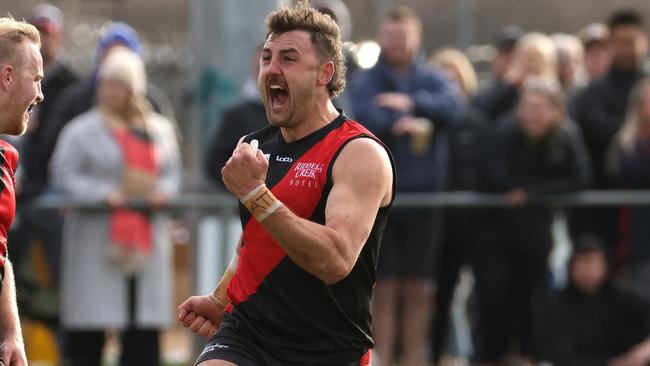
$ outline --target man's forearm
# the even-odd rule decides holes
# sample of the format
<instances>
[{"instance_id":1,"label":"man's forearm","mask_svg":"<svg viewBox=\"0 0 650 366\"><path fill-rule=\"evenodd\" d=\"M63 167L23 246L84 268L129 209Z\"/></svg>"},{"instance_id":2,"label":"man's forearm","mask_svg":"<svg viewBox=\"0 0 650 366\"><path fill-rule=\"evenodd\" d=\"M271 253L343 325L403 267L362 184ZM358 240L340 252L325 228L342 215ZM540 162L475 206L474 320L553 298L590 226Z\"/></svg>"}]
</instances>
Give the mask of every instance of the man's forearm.
<instances>
[{"instance_id":1,"label":"man's forearm","mask_svg":"<svg viewBox=\"0 0 650 366\"><path fill-rule=\"evenodd\" d=\"M211 294L218 305L225 307L230 303L230 300L227 291L229 285L231 280L234 275L234 268L232 271L229 265L227 268L217 286Z\"/></svg>"},{"instance_id":2,"label":"man's forearm","mask_svg":"<svg viewBox=\"0 0 650 366\"><path fill-rule=\"evenodd\" d=\"M22 342L22 334L16 301L15 284L12 265L8 259L5 263L5 277L4 277L2 293L0 297L0 339L4 340L10 337L14 337Z\"/></svg>"},{"instance_id":3,"label":"man's forearm","mask_svg":"<svg viewBox=\"0 0 650 366\"><path fill-rule=\"evenodd\" d=\"M348 267L343 259L347 257L343 251L352 247L343 244L334 229L301 218L292 213L288 208L283 207L261 223L267 231L279 244L285 252L298 266L327 283L334 283L347 275Z\"/></svg>"}]
</instances>

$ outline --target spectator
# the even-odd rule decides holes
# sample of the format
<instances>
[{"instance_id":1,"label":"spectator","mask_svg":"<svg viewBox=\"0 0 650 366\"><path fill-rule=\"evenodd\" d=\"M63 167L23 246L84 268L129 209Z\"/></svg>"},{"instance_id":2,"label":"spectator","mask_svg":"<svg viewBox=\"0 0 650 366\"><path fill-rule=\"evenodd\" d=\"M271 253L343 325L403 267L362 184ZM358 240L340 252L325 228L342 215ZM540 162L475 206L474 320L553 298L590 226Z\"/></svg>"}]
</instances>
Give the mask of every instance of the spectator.
<instances>
[{"instance_id":1,"label":"spectator","mask_svg":"<svg viewBox=\"0 0 650 366\"><path fill-rule=\"evenodd\" d=\"M514 50L513 58L502 78L497 81L491 88L480 94L473 100L473 105L493 121L511 111L518 102L520 90L526 79L530 77L543 77L551 79L557 79L557 55L555 46L549 37L541 33L527 33L518 40Z\"/></svg>"},{"instance_id":2,"label":"spectator","mask_svg":"<svg viewBox=\"0 0 650 366\"><path fill-rule=\"evenodd\" d=\"M12 228L12 242L15 249L11 254L16 268L21 268L24 258L29 251L33 242L40 241L45 249L49 275L53 286L46 290L57 292L57 282L60 266L60 254L62 221L57 209L44 210L22 207L24 202L46 192L48 179L47 162L50 156L42 151L43 143L43 131L50 121L52 112L63 89L76 82L77 78L59 58L64 41L63 15L60 9L50 4L39 4L32 9L29 20L39 31L42 43L41 52L43 60L45 76L41 83L43 92L47 96L42 103L37 106L31 114L29 127L23 138L21 146L21 164L17 177L19 209L16 224ZM21 294L19 301L22 314L55 322L58 316L56 307L50 312L35 309L33 286L24 277L19 275L16 280Z\"/></svg>"},{"instance_id":3,"label":"spectator","mask_svg":"<svg viewBox=\"0 0 650 366\"><path fill-rule=\"evenodd\" d=\"M141 53L141 43L135 30L126 24L120 22L116 22L109 25L102 33L97 48L95 69L87 78L71 85L64 90L59 98L58 102L52 113L51 121L44 128L42 142L43 163L48 165L61 131L65 125L75 117L91 109L96 102L97 72L104 59L116 48L125 47L139 54ZM173 110L166 96L154 86L147 84L147 96L155 111L164 115L170 120L174 122Z\"/></svg>"},{"instance_id":4,"label":"spectator","mask_svg":"<svg viewBox=\"0 0 650 366\"><path fill-rule=\"evenodd\" d=\"M568 106L575 92L580 88L585 86L587 79L584 63L584 52L582 44L577 36L561 33L557 33L550 36L556 47L557 54L558 78L567 97Z\"/></svg>"},{"instance_id":5,"label":"spectator","mask_svg":"<svg viewBox=\"0 0 650 366\"><path fill-rule=\"evenodd\" d=\"M100 365L106 328L122 330L122 345L121 366L159 366L159 330L171 323L172 254L165 216L150 209L130 209L125 206L126 199L133 197L147 198L154 209L162 205L179 190L181 167L174 129L170 121L152 111L145 97L146 77L142 60L132 51L122 48L110 53L98 71L98 105L74 119L63 130L52 159L52 180L55 188L77 199L105 201L113 208L110 212L72 211L67 214L63 242L63 257L61 321L66 334L65 355L71 366Z\"/></svg>"},{"instance_id":6,"label":"spectator","mask_svg":"<svg viewBox=\"0 0 650 366\"><path fill-rule=\"evenodd\" d=\"M618 184L627 189L650 189L650 79L644 78L636 85L630 96L630 101L624 124L614 139L610 154L610 169ZM650 300L650 208L646 206L635 206L630 209L629 227L623 237L627 239L626 248L626 263L629 267L629 280L632 287L638 294Z\"/></svg>"},{"instance_id":7,"label":"spectator","mask_svg":"<svg viewBox=\"0 0 650 366\"><path fill-rule=\"evenodd\" d=\"M433 322L432 347L434 364L438 364L445 350L449 325L449 313L462 265L467 261L467 249L472 241L476 240L468 227L474 227L475 213L470 208L446 209L441 246L437 264L435 264L437 284L435 310ZM451 129L450 135L449 172L449 190L476 190L479 186L478 166L482 157L482 142L487 122L483 114L469 105L461 117L460 123L456 123ZM463 53L453 48L445 48L436 52L429 60L430 65L443 71L458 87L462 92L462 97L467 101L475 95L477 87L477 78L473 66Z\"/></svg>"},{"instance_id":8,"label":"spectator","mask_svg":"<svg viewBox=\"0 0 650 366\"><path fill-rule=\"evenodd\" d=\"M585 66L588 81L592 81L605 75L610 66L609 33L607 26L601 23L590 23L580 31L579 36L583 46L584 52Z\"/></svg>"},{"instance_id":9,"label":"spectator","mask_svg":"<svg viewBox=\"0 0 650 366\"><path fill-rule=\"evenodd\" d=\"M221 169L230 157L236 146L239 139L245 135L268 126L268 121L257 83L257 77L259 73L259 66L262 44L255 48L251 61L251 73L244 83L239 101L224 111L221 123L217 129L207 152L206 159L205 172L212 182L223 188L223 183L221 179Z\"/></svg>"},{"instance_id":10,"label":"spectator","mask_svg":"<svg viewBox=\"0 0 650 366\"><path fill-rule=\"evenodd\" d=\"M492 71L494 78L493 83L503 79L514 57L514 50L518 41L525 32L518 26L512 24L501 29L495 40L494 45L496 53L492 61Z\"/></svg>"},{"instance_id":11,"label":"spectator","mask_svg":"<svg viewBox=\"0 0 650 366\"><path fill-rule=\"evenodd\" d=\"M41 4L34 7L29 18L30 22L37 27L41 35L42 43L41 54L43 58L45 73L45 77L42 83L43 92L47 97L32 114L29 127L23 145L21 169L22 169L21 192L21 198L27 199L39 194L44 191L47 185L47 162L45 157L52 153L39 150L43 147L42 134L52 115L52 111L58 103L58 99L64 89L78 80L76 76L59 58L64 43L65 35L63 24L63 15L60 9L50 4Z\"/></svg>"},{"instance_id":12,"label":"spectator","mask_svg":"<svg viewBox=\"0 0 650 366\"><path fill-rule=\"evenodd\" d=\"M556 366L638 366L647 365L650 360L650 303L620 289L609 281L609 271L605 245L598 237L591 235L583 235L574 241L574 252L568 264L569 283L567 288L555 294L547 304L544 337L544 358Z\"/></svg>"},{"instance_id":13,"label":"spectator","mask_svg":"<svg viewBox=\"0 0 650 366\"><path fill-rule=\"evenodd\" d=\"M551 228L553 212L550 208L524 206L528 201L546 193L570 192L582 189L589 183L589 163L580 136L567 127L564 97L559 83L553 79L529 78L523 85L521 97L514 114L504 120L491 138L482 165L482 189L489 192L503 192L511 209L489 209L484 212L474 229L481 234L480 239L474 243L470 257L475 276L479 313L479 342L477 354L479 362L490 364L505 362L512 345L514 354L530 361L538 356L534 337L538 330L536 326L539 315L534 306L544 287L547 258L551 248Z\"/></svg>"},{"instance_id":14,"label":"spectator","mask_svg":"<svg viewBox=\"0 0 650 366\"><path fill-rule=\"evenodd\" d=\"M574 105L575 119L581 130L592 160L592 167L594 174L593 189L612 189L617 187L606 172L607 152L613 138L622 126L630 92L636 82L643 77L642 62L647 55L648 43L640 14L635 11L627 10L614 13L608 21L612 62L610 69L605 76L592 82L583 92L576 96ZM574 211L570 218L570 229L574 235L585 232L600 235L607 244L619 244L618 208L588 208Z\"/></svg>"},{"instance_id":15,"label":"spectator","mask_svg":"<svg viewBox=\"0 0 650 366\"><path fill-rule=\"evenodd\" d=\"M393 153L400 176L397 182L397 192L429 192L444 189L447 181L448 127L459 120L462 102L456 88L442 75L429 69L420 55L422 24L418 16L410 8L398 7L387 14L380 23L378 39L381 50L380 60L373 68L355 74L349 94L354 116L365 123L368 128L387 145ZM400 333L397 329L397 303L402 302L401 323L403 365L419 365L425 362L425 345L431 310L432 274L435 246L434 233L434 212L420 209L394 209L387 225L378 264L378 276L374 299L374 329L377 353L382 364L390 365L394 357L395 335Z\"/></svg>"}]
</instances>

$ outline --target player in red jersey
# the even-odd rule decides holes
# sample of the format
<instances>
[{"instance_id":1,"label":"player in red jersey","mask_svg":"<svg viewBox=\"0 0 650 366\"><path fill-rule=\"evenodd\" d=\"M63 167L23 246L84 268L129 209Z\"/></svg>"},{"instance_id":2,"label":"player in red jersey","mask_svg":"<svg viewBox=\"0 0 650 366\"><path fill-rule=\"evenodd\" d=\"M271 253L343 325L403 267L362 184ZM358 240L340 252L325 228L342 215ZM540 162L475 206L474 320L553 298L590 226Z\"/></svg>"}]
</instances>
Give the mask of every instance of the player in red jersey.
<instances>
[{"instance_id":1,"label":"player in red jersey","mask_svg":"<svg viewBox=\"0 0 650 366\"><path fill-rule=\"evenodd\" d=\"M330 99L343 89L345 70L338 27L330 18L300 2L295 8L278 10L267 17L267 36L260 63L259 86L271 126L247 136L242 140L222 170L225 185L240 201L240 216L244 229L238 253L214 292L208 295L191 297L179 307L179 320L202 336L213 335L196 363L202 366L261 366L320 365L334 366L369 365L372 343L370 304L379 244L388 212L394 197L394 168L388 151L370 132L335 109Z\"/></svg>"},{"instance_id":2,"label":"player in red jersey","mask_svg":"<svg viewBox=\"0 0 650 366\"><path fill-rule=\"evenodd\" d=\"M0 134L21 135L26 129L29 115L33 107L43 100L40 82L43 78L43 64L40 52L40 38L38 30L31 25L8 17L0 17ZM18 161L18 152L10 145L0 140L0 278L2 278L0 298L0 364L11 366L22 366L27 364L16 302L13 268L7 257L7 234L15 216L15 187L14 174Z\"/></svg>"}]
</instances>

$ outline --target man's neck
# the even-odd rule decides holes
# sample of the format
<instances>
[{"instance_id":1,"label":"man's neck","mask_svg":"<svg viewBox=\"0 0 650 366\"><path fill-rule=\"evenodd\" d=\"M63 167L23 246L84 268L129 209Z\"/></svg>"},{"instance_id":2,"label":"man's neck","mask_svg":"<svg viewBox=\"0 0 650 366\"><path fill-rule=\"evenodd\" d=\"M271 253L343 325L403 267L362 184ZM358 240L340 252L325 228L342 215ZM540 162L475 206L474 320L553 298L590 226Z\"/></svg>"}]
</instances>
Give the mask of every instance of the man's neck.
<instances>
[{"instance_id":1,"label":"man's neck","mask_svg":"<svg viewBox=\"0 0 650 366\"><path fill-rule=\"evenodd\" d=\"M332 122L338 117L340 113L334 106L329 98L324 101L318 102L310 109L311 113L309 113L303 121L301 121L292 127L285 127L281 128L281 133L286 142L293 142L305 137Z\"/></svg>"}]
</instances>

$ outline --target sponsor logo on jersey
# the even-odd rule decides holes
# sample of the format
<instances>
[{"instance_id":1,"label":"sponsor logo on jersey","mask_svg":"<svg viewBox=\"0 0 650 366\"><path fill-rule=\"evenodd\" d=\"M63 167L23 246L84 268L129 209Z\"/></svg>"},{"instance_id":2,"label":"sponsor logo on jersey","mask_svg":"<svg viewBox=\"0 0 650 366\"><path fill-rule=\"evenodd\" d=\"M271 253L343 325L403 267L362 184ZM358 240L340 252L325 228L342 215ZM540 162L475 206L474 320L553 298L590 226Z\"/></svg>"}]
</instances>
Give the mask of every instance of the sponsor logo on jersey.
<instances>
[{"instance_id":1,"label":"sponsor logo on jersey","mask_svg":"<svg viewBox=\"0 0 650 366\"><path fill-rule=\"evenodd\" d=\"M319 188L320 175L323 173L324 163L298 162L295 166L293 170L293 176L290 180L289 185L294 187Z\"/></svg>"},{"instance_id":2,"label":"sponsor logo on jersey","mask_svg":"<svg viewBox=\"0 0 650 366\"><path fill-rule=\"evenodd\" d=\"M289 163L293 162L293 159L289 157L284 157L276 156L276 161L280 162L284 162Z\"/></svg>"}]
</instances>

